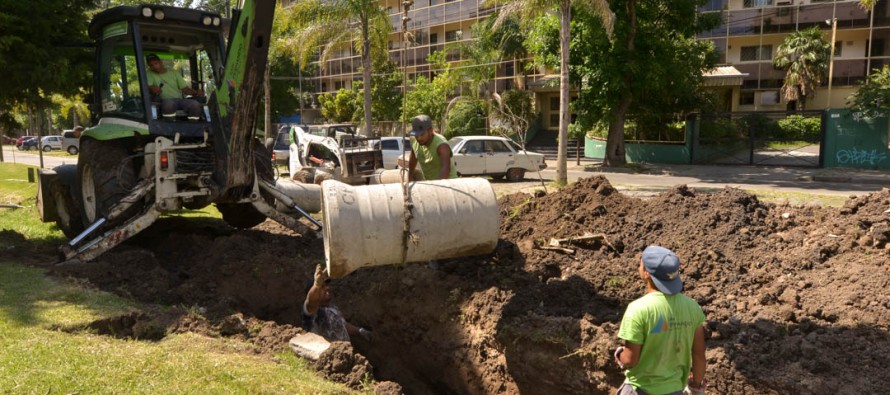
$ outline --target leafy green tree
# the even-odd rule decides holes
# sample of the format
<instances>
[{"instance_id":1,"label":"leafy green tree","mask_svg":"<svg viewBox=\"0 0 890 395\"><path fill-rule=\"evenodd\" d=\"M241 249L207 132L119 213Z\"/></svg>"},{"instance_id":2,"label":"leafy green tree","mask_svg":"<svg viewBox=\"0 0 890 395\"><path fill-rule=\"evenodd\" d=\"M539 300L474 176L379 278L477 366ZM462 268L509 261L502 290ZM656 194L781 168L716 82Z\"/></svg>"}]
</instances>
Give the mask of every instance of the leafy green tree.
<instances>
[{"instance_id":1,"label":"leafy green tree","mask_svg":"<svg viewBox=\"0 0 890 395\"><path fill-rule=\"evenodd\" d=\"M572 37L571 70L572 78L581 82L578 97L573 108L584 131L591 130L597 125L608 124L605 165L620 166L625 163L625 124L632 119L634 123L649 122L659 116L693 110L706 99L700 89L703 71L713 68L717 57L709 43L694 41L694 34L719 24L719 16L704 16L696 13L703 0L656 0L641 2L634 0L610 0L611 8L615 11L614 32L611 36L601 25L599 16L582 10L576 13L573 29L577 34ZM675 120L663 119L660 123L665 124Z\"/></svg>"},{"instance_id":2,"label":"leafy green tree","mask_svg":"<svg viewBox=\"0 0 890 395\"><path fill-rule=\"evenodd\" d=\"M485 101L477 99L464 99L457 102L452 109L447 115L447 125L443 135L448 139L456 136L467 135L476 135L481 133L485 129L486 111L486 105Z\"/></svg>"},{"instance_id":3,"label":"leafy green tree","mask_svg":"<svg viewBox=\"0 0 890 395\"><path fill-rule=\"evenodd\" d=\"M327 93L318 97L321 114L327 119L333 122L353 122L358 119L361 107L360 105L359 92L355 89L349 90L345 89L341 89L334 95Z\"/></svg>"},{"instance_id":4,"label":"leafy green tree","mask_svg":"<svg viewBox=\"0 0 890 395\"><path fill-rule=\"evenodd\" d=\"M77 45L86 41L87 11L93 8L93 0L47 0L41 2L7 1L0 2L0 70L3 70L4 78L0 79L0 111L10 111L18 104L22 104L33 113L43 115L51 104L52 94L72 95L77 93L82 86L89 86L91 73L92 52Z\"/></svg>"},{"instance_id":5,"label":"leafy green tree","mask_svg":"<svg viewBox=\"0 0 890 395\"><path fill-rule=\"evenodd\" d=\"M310 57L320 49L320 60L323 67L335 52L344 46L354 44L357 51L361 56L363 86L371 86L372 62L372 46L379 57L385 57L389 33L392 27L388 16L377 0L305 0L294 4L289 15L296 34L288 38L286 44L300 59L302 63L307 63ZM363 90L364 133L371 133L372 109L371 90Z\"/></svg>"},{"instance_id":6,"label":"leafy green tree","mask_svg":"<svg viewBox=\"0 0 890 395\"><path fill-rule=\"evenodd\" d=\"M407 94L406 112L408 119L420 114L426 114L441 127L444 123L446 103L449 97L453 95L459 82L449 63L446 59L445 52L437 51L428 56L427 60L433 69L438 71L432 81L423 76L418 77L412 88Z\"/></svg>"},{"instance_id":7,"label":"leafy green tree","mask_svg":"<svg viewBox=\"0 0 890 395\"><path fill-rule=\"evenodd\" d=\"M863 116L870 117L875 117L887 114L888 103L890 103L890 67L885 65L879 70L877 69L869 75L867 83L863 85L847 99L847 105L852 111L861 112Z\"/></svg>"},{"instance_id":8,"label":"leafy green tree","mask_svg":"<svg viewBox=\"0 0 890 395\"><path fill-rule=\"evenodd\" d=\"M399 88L402 83L402 75L394 62L388 59L375 59L373 68L376 72L372 77L372 88L371 92L372 104L372 113L374 121L394 121L398 120L401 114L402 104L402 94ZM363 85L360 81L356 81L353 86L363 94ZM355 121L363 121L363 113L359 113L359 118Z\"/></svg>"},{"instance_id":9,"label":"leafy green tree","mask_svg":"<svg viewBox=\"0 0 890 395\"><path fill-rule=\"evenodd\" d=\"M805 30L793 32L784 39L783 43L778 46L775 59L773 61L775 67L786 72L782 88L783 97L788 101L796 101L800 110L804 109L808 97L814 93L816 87L820 85L826 73L830 57L830 49L831 45L818 27L814 26Z\"/></svg>"},{"instance_id":10,"label":"leafy green tree","mask_svg":"<svg viewBox=\"0 0 890 395\"><path fill-rule=\"evenodd\" d=\"M513 15L519 16L520 20L530 21L546 14L556 11L559 17L560 47L560 105L559 142L557 166L557 182L563 184L567 183L567 136L569 121L570 80L569 75L569 56L571 31L572 7L588 10L601 17L601 22L607 32L611 33L613 15L606 0L561 0L557 1L547 0L507 0L499 11L494 27L499 27L505 19ZM484 4L489 6L502 3L497 0L486 0Z\"/></svg>"}]
</instances>

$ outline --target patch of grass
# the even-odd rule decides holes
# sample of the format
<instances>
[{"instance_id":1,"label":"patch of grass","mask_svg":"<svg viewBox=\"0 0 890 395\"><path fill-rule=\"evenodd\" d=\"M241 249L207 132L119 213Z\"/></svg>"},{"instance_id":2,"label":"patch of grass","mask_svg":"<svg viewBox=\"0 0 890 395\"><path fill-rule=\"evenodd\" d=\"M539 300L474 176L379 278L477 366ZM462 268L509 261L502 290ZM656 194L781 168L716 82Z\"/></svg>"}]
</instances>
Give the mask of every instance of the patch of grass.
<instances>
[{"instance_id":1,"label":"patch of grass","mask_svg":"<svg viewBox=\"0 0 890 395\"><path fill-rule=\"evenodd\" d=\"M22 208L0 208L0 230L10 229L24 235L25 239L41 246L58 245L63 241L63 235L54 223L44 223L40 221L36 205L37 183L28 183L28 168L34 168L36 177L36 168L24 165L7 163L0 163L0 204L22 206Z\"/></svg>"},{"instance_id":2,"label":"patch of grass","mask_svg":"<svg viewBox=\"0 0 890 395\"><path fill-rule=\"evenodd\" d=\"M83 332L69 333L52 328L84 326L96 319L111 317L139 309L134 303L107 293L82 289L77 285L50 279L40 270L8 262L0 262L0 338L4 347L0 357L0 388L9 393L180 394L226 393L237 394L349 393L347 389L319 378L306 362L289 353L280 354L272 358L251 353L252 346L244 342L230 339L211 338L191 333L170 335L158 342L125 340Z\"/></svg>"}]
</instances>

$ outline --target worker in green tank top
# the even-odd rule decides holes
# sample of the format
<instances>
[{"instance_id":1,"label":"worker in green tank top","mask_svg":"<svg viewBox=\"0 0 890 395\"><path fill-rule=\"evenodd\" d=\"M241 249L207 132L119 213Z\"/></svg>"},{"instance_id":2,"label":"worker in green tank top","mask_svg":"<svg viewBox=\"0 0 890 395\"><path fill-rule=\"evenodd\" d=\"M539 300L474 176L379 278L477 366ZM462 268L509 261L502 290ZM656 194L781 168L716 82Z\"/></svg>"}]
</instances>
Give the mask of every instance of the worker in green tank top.
<instances>
[{"instance_id":1,"label":"worker in green tank top","mask_svg":"<svg viewBox=\"0 0 890 395\"><path fill-rule=\"evenodd\" d=\"M425 115L418 115L412 119L412 129L409 134L412 150L409 157L409 174L413 174L419 163L425 180L435 180L453 178L457 178L456 170L451 149L444 137L433 130L431 117Z\"/></svg>"}]
</instances>

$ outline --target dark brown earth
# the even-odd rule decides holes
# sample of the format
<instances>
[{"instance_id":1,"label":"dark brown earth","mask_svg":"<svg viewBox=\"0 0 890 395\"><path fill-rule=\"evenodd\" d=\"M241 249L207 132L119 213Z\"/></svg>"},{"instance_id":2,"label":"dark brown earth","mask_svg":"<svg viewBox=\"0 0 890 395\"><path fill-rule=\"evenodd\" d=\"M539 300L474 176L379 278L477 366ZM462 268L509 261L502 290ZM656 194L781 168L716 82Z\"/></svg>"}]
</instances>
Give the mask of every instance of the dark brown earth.
<instances>
[{"instance_id":1,"label":"dark brown earth","mask_svg":"<svg viewBox=\"0 0 890 395\"><path fill-rule=\"evenodd\" d=\"M683 260L682 274L687 294L699 301L707 314L709 392L723 394L839 394L882 393L890 373L890 189L850 199L843 208L796 207L767 204L735 188L707 194L681 186L645 201L617 193L605 179L597 176L546 196L511 195L501 199L501 240L495 253L488 256L447 260L438 271L424 264L363 269L333 283L336 303L352 323L374 330L374 342L354 341L356 357L343 342L316 364L325 376L354 386L364 372L372 369L378 393L509 394L610 393L624 380L610 356L625 306L645 291L637 270L641 250L652 243L673 249ZM57 275L88 279L96 287L152 304L187 306L180 314L146 312L95 325L94 330L110 334L154 339L165 331L194 331L212 336L240 336L254 343L261 354L286 349L288 339L296 333L305 283L324 256L322 240L313 235L297 236L269 220L255 230L234 232L218 222L166 218L131 243L104 255L94 263L54 268ZM537 249L535 245L587 233L602 234L602 238L574 246L575 254Z\"/></svg>"}]
</instances>

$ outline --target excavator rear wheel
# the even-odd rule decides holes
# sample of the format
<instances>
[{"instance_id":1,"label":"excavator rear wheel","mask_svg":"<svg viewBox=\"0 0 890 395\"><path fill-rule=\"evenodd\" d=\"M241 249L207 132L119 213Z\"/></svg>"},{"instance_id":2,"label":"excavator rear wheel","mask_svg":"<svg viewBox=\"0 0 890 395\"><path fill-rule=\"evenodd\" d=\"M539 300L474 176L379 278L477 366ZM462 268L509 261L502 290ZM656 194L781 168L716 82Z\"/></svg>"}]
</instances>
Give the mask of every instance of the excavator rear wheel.
<instances>
[{"instance_id":1,"label":"excavator rear wheel","mask_svg":"<svg viewBox=\"0 0 890 395\"><path fill-rule=\"evenodd\" d=\"M81 142L81 154L78 160L77 170L80 189L80 202L81 216L84 226L88 227L100 218L107 217L111 208L130 192L131 188L135 187L137 180L136 168L124 143L120 141L100 141L92 139L87 139ZM115 222L119 223L134 216L143 208L139 205L133 205L122 215Z\"/></svg>"}]
</instances>

